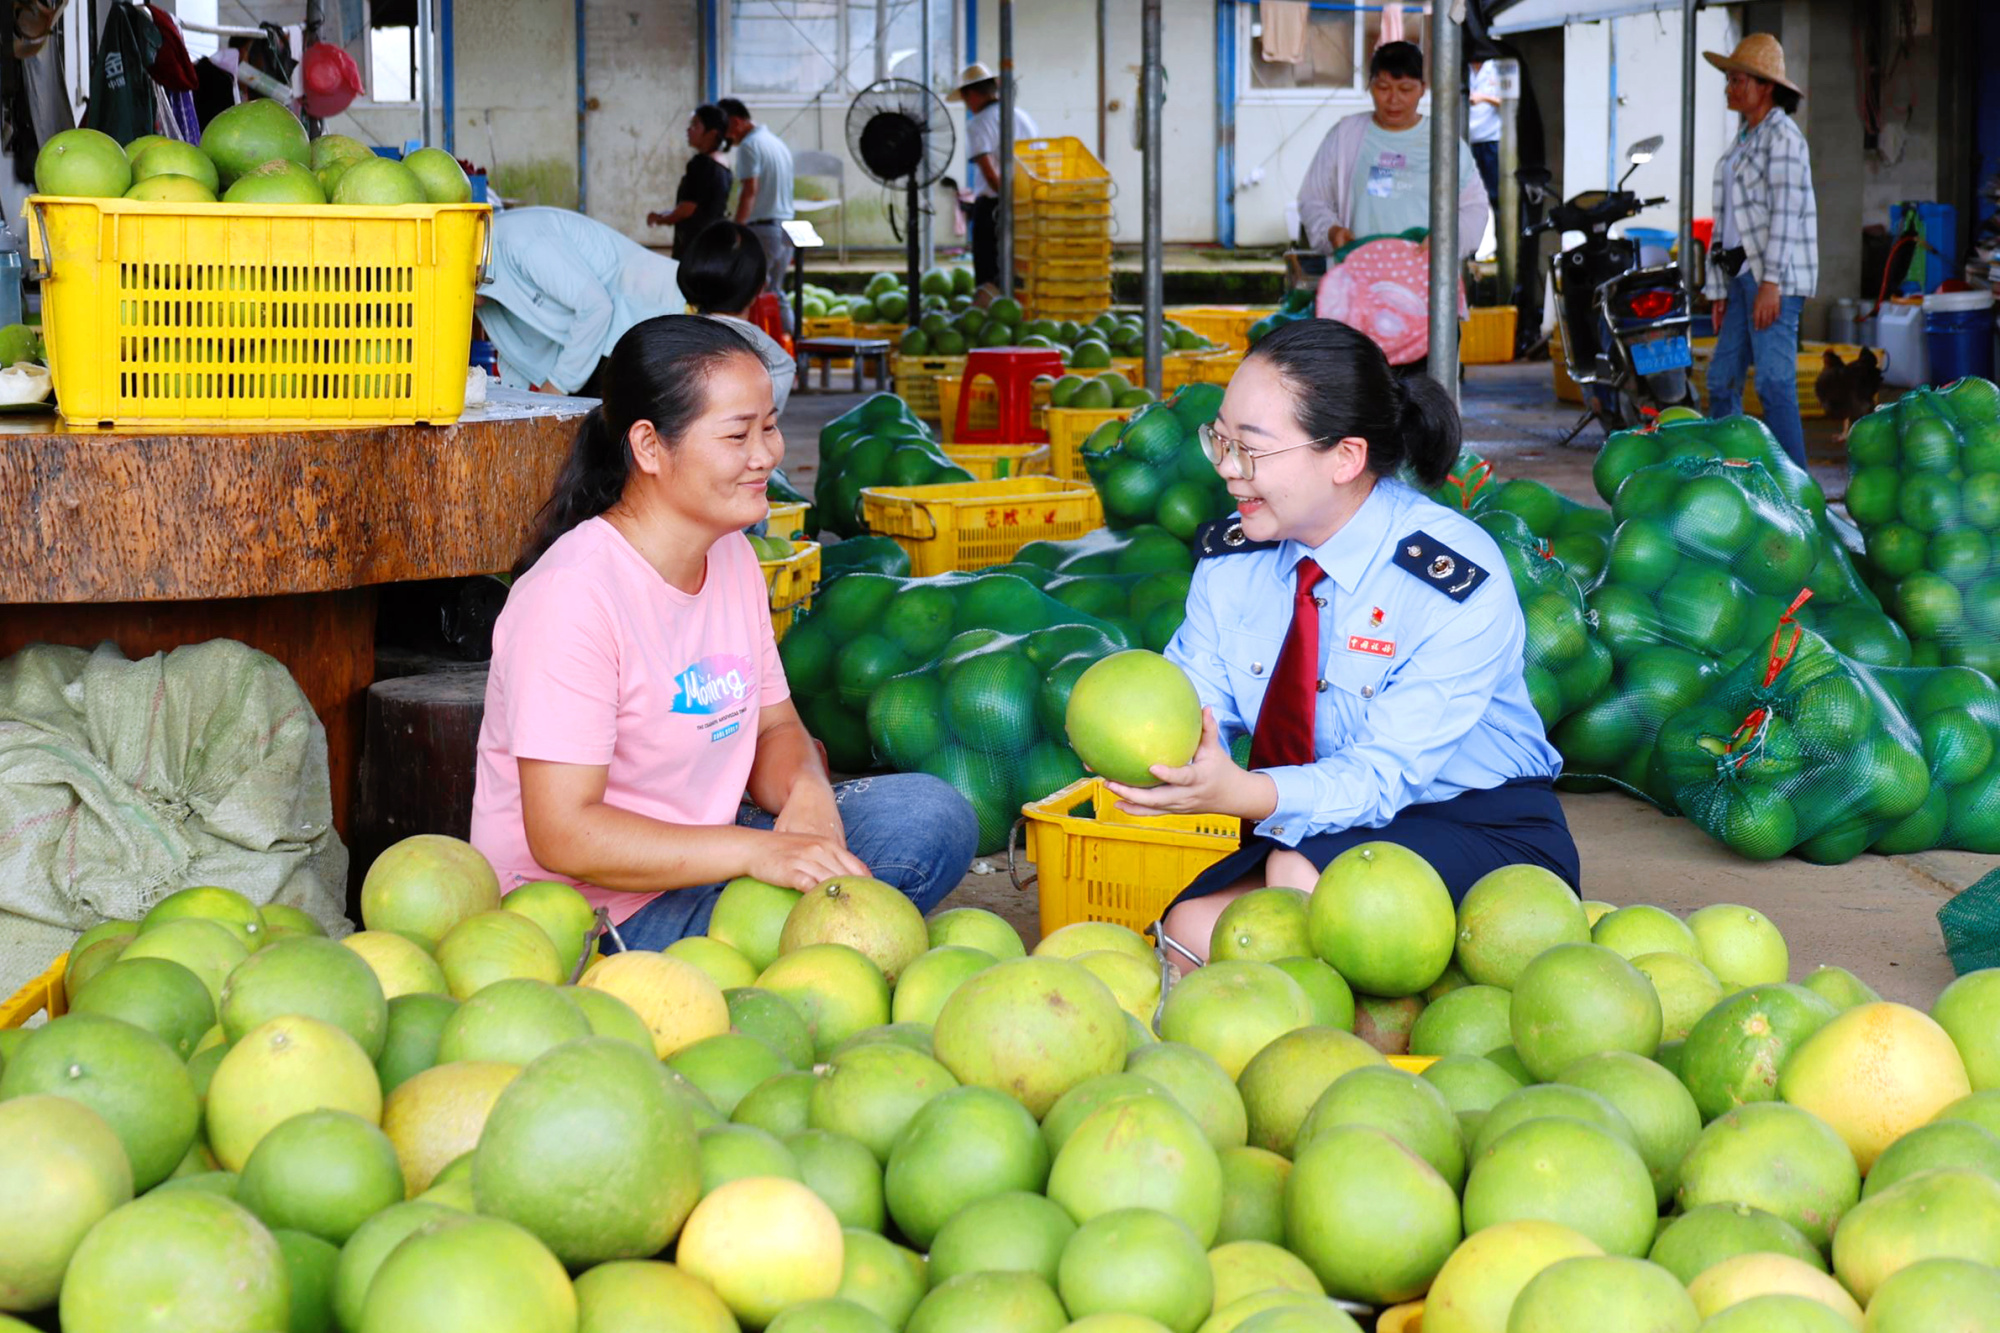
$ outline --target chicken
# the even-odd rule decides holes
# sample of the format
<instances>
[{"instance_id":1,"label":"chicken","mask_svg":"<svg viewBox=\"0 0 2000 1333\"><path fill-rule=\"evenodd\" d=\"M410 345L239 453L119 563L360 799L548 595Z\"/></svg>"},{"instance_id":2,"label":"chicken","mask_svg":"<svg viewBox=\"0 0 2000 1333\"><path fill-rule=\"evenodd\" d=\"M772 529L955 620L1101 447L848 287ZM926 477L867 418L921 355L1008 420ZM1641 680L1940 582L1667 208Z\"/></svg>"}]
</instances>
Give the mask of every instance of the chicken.
<instances>
[{"instance_id":1,"label":"chicken","mask_svg":"<svg viewBox=\"0 0 2000 1333\"><path fill-rule=\"evenodd\" d=\"M1815 381L1814 392L1827 415L1842 422L1839 440L1844 443L1852 424L1873 410L1883 382L1882 372L1872 349L1863 348L1853 362L1843 362L1835 351L1830 348L1823 353L1823 368Z\"/></svg>"}]
</instances>

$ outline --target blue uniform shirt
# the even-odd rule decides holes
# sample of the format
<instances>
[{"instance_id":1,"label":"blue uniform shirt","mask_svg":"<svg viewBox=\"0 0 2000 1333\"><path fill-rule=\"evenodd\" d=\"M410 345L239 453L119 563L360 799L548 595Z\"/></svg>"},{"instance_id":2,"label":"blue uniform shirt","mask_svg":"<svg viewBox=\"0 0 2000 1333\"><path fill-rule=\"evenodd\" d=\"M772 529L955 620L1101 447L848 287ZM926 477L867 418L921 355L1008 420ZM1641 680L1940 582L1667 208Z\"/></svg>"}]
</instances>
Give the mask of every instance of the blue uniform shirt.
<instances>
[{"instance_id":1,"label":"blue uniform shirt","mask_svg":"<svg viewBox=\"0 0 2000 1333\"><path fill-rule=\"evenodd\" d=\"M1315 764L1264 769L1277 785L1277 806L1255 831L1289 847L1315 834L1385 825L1408 805L1444 801L1466 790L1494 788L1514 778L1554 778L1561 763L1530 700L1523 675L1524 618L1506 565L1494 541L1477 524L1395 480L1382 480L1347 524L1317 549L1294 541L1202 559L1194 572L1185 621L1165 653L1188 673L1205 705L1214 709L1224 745L1254 728L1291 619L1297 561L1310 555L1326 573L1315 589L1320 615L1320 688L1316 695ZM1467 562L1487 575L1468 591L1449 591L1465 581Z\"/></svg>"}]
</instances>

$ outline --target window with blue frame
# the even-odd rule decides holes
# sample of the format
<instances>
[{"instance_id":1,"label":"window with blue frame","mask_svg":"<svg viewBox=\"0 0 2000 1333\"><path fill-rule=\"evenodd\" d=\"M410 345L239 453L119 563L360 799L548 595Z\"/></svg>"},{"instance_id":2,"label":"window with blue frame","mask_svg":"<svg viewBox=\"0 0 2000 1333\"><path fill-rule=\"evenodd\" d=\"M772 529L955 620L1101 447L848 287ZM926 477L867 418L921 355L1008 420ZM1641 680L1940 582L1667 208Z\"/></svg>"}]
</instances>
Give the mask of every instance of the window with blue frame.
<instances>
[{"instance_id":1,"label":"window with blue frame","mask_svg":"<svg viewBox=\"0 0 2000 1333\"><path fill-rule=\"evenodd\" d=\"M876 42L879 21L887 19L886 75L915 80L919 75L923 0L718 0L724 42L722 91L727 95L780 103L846 97L873 83L878 73ZM930 0L933 86L944 88L959 69L956 0Z\"/></svg>"},{"instance_id":2,"label":"window with blue frame","mask_svg":"<svg viewBox=\"0 0 2000 1333\"><path fill-rule=\"evenodd\" d=\"M1240 16L1238 86L1240 94L1253 96L1291 92L1321 93L1365 88L1368 58L1387 35L1427 46L1427 4L1360 6L1310 3L1306 0L1265 0L1261 3L1238 2Z\"/></svg>"}]
</instances>

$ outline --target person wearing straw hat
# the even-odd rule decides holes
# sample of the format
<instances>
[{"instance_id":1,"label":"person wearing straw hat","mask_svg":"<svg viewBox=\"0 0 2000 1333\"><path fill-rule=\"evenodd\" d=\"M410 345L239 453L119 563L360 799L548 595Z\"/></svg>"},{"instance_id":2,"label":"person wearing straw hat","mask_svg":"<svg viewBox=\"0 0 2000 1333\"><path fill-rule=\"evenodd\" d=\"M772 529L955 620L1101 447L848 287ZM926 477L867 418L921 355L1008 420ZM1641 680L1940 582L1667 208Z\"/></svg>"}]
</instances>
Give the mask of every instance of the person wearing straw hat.
<instances>
[{"instance_id":1,"label":"person wearing straw hat","mask_svg":"<svg viewBox=\"0 0 2000 1333\"><path fill-rule=\"evenodd\" d=\"M975 62L965 67L947 101L963 103L967 109L967 155L970 183L968 216L976 284L999 289L998 210L1000 130L1000 93L997 74L983 62ZM1017 104L1013 108L1015 142L1039 136L1034 120Z\"/></svg>"},{"instance_id":2,"label":"person wearing straw hat","mask_svg":"<svg viewBox=\"0 0 2000 1333\"><path fill-rule=\"evenodd\" d=\"M1815 293L1819 262L1816 204L1807 142L1793 118L1803 93L1786 75L1784 53L1776 38L1759 32L1745 37L1729 55L1705 51L1709 63L1726 74L1727 106L1743 118L1737 138L1716 166L1713 195L1717 226L1707 280L1717 337L1708 375L1709 416L1722 417L1737 414L1747 371L1754 366L1765 422L1793 460L1804 467L1806 458L1796 387L1796 361L1802 304Z\"/></svg>"}]
</instances>

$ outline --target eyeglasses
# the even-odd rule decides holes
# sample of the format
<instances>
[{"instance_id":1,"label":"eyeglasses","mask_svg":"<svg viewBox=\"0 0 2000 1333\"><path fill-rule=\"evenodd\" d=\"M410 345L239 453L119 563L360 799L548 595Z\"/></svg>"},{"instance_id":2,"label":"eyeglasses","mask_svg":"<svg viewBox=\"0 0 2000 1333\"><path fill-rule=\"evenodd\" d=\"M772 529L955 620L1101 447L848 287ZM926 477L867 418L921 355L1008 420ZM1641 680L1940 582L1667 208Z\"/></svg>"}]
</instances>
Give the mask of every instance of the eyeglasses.
<instances>
[{"instance_id":1,"label":"eyeglasses","mask_svg":"<svg viewBox=\"0 0 2000 1333\"><path fill-rule=\"evenodd\" d=\"M1205 456L1219 470L1225 458L1234 458L1242 480L1249 481L1254 479L1257 460L1326 442L1325 436L1298 444L1270 450L1252 450L1241 441L1221 435L1211 423L1204 423L1197 428L1197 436Z\"/></svg>"}]
</instances>

